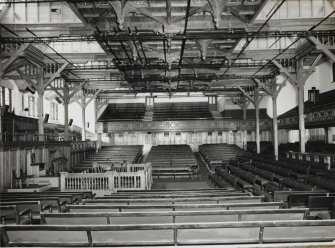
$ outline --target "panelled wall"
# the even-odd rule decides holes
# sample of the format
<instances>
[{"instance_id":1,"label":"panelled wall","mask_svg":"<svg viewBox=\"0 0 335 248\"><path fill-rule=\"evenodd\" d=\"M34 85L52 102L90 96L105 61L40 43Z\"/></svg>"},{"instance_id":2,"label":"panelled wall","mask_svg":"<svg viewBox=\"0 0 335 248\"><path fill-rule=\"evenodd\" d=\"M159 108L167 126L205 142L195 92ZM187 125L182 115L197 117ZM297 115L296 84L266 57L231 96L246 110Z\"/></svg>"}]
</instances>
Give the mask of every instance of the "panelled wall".
<instances>
[{"instance_id":1,"label":"panelled wall","mask_svg":"<svg viewBox=\"0 0 335 248\"><path fill-rule=\"evenodd\" d=\"M92 154L96 152L96 142L55 142L51 143L35 142L7 143L3 144L0 148L0 192L3 192L6 187L7 189L13 174L13 170L19 178L21 171L25 174L30 175L36 175L37 172L41 176L47 175L50 176L58 176L60 171L71 171L71 168L78 164L84 159L91 156ZM32 163L45 163L44 169L36 172L36 167L31 166Z\"/></svg>"},{"instance_id":2,"label":"panelled wall","mask_svg":"<svg viewBox=\"0 0 335 248\"><path fill-rule=\"evenodd\" d=\"M3 191L10 182L13 175L14 170L19 177L22 170L24 174L32 175L34 168L29 164L34 163L44 163L46 164L44 173L48 173L48 169L50 168L50 164L58 158L65 158L70 157L70 144L67 148L63 145L60 147L37 145L32 143L30 144L21 145L15 144L10 144L6 147L2 147L0 151L0 162L2 166L0 166L0 191ZM63 169L56 166L55 165L56 172ZM70 164L64 164L65 170Z\"/></svg>"}]
</instances>

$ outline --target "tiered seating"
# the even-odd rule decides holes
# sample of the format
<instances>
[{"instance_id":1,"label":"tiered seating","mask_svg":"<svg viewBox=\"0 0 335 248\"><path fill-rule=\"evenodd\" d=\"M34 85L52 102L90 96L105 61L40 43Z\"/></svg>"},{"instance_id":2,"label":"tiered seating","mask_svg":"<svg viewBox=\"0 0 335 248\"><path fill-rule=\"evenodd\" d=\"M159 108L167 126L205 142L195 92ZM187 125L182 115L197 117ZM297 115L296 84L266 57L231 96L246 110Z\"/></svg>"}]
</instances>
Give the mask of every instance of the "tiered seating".
<instances>
[{"instance_id":1,"label":"tiered seating","mask_svg":"<svg viewBox=\"0 0 335 248\"><path fill-rule=\"evenodd\" d=\"M234 158L242 153L241 149L234 145L222 144L205 144L199 146L199 152L202 157L211 169L213 169L217 166L221 166L224 164L228 163L229 160Z\"/></svg>"},{"instance_id":2,"label":"tiered seating","mask_svg":"<svg viewBox=\"0 0 335 248\"><path fill-rule=\"evenodd\" d=\"M166 176L171 177L193 177L198 175L198 167L197 162L193 153L191 149L188 145L161 145L152 147L148 155L146 162L151 162L153 170L153 176L162 177Z\"/></svg>"},{"instance_id":3,"label":"tiered seating","mask_svg":"<svg viewBox=\"0 0 335 248\"><path fill-rule=\"evenodd\" d=\"M228 166L216 169L216 175L219 176L234 187L246 190L246 187L250 187L248 190L253 186L253 193L257 195L264 195L267 200L283 201L287 202L288 206L306 206L312 209L319 209L318 205L314 202L312 197L316 197L326 198L322 200L324 209L329 210L332 205L332 201L329 197L333 194L326 191L335 192L335 182L330 179L324 178L311 173L311 169L308 165L299 163L295 164L290 161L279 161L271 160L266 157L264 158L260 155L245 154L235 160L231 160ZM320 168L319 163L317 168Z\"/></svg>"},{"instance_id":4,"label":"tiered seating","mask_svg":"<svg viewBox=\"0 0 335 248\"><path fill-rule=\"evenodd\" d=\"M146 108L145 104L137 103L119 103L117 104L108 104L107 108L105 110L100 117L98 121L134 121L143 120L144 114L145 114Z\"/></svg>"},{"instance_id":5,"label":"tiered seating","mask_svg":"<svg viewBox=\"0 0 335 248\"><path fill-rule=\"evenodd\" d=\"M89 158L82 161L80 165L78 165L75 169L76 171L91 170L92 170L93 166L93 163L102 163L117 164L124 163L122 162L126 161L129 163L136 163L142 155L143 151L143 146L139 145L132 145L128 146L104 146L98 153L94 154Z\"/></svg>"},{"instance_id":6,"label":"tiered seating","mask_svg":"<svg viewBox=\"0 0 335 248\"><path fill-rule=\"evenodd\" d=\"M221 114L223 118L236 119L243 119L243 110L239 109L235 109L237 110L225 110L221 112ZM246 118L249 119L255 119L256 117L255 110L253 109L247 109L246 114ZM267 109L260 109L259 111L259 115L260 119L266 119L270 117L267 114Z\"/></svg>"},{"instance_id":7,"label":"tiered seating","mask_svg":"<svg viewBox=\"0 0 335 248\"><path fill-rule=\"evenodd\" d=\"M289 158L281 157L280 158L280 162L284 162L286 164L293 165L297 165L304 168L307 168L308 172L308 174L313 174L321 176L324 176L329 166L326 164L319 163L315 162L307 161L303 161Z\"/></svg>"},{"instance_id":8,"label":"tiered seating","mask_svg":"<svg viewBox=\"0 0 335 248\"><path fill-rule=\"evenodd\" d=\"M155 103L154 108L153 120L156 121L180 120L209 120L213 119L211 112L209 111L208 102L195 102L197 103L189 102L177 102L175 103Z\"/></svg>"},{"instance_id":9,"label":"tiered seating","mask_svg":"<svg viewBox=\"0 0 335 248\"><path fill-rule=\"evenodd\" d=\"M261 202L261 197L251 196L245 193L223 190L198 190L179 191L173 190L134 193L132 192L123 192L110 195L97 199L90 199L84 200L85 205L68 205L69 213L41 213L41 218L43 225L5 225L1 226L2 246L40 246L44 247L57 246L88 246L92 247L111 246L157 246L200 245L252 244L256 247L263 247L262 243L267 243L265 247L272 247L280 243L280 247L292 247L292 242L299 246L299 242L307 242L304 247L331 247L335 238L335 220L310 220L309 209L301 208L283 209L281 203L275 202L267 203Z\"/></svg>"}]
</instances>

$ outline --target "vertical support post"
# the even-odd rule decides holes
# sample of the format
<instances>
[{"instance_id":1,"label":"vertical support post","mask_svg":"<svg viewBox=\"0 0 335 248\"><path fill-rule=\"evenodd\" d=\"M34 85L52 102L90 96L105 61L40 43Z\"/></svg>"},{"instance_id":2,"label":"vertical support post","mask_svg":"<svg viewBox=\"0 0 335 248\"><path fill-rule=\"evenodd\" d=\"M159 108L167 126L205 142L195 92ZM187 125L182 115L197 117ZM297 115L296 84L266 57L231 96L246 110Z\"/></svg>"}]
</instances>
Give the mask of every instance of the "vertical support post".
<instances>
[{"instance_id":1,"label":"vertical support post","mask_svg":"<svg viewBox=\"0 0 335 248\"><path fill-rule=\"evenodd\" d=\"M278 129L277 112L277 98L276 96L272 96L273 110L273 140L274 150L275 160L278 160L278 154L279 156L278 147Z\"/></svg>"},{"instance_id":2,"label":"vertical support post","mask_svg":"<svg viewBox=\"0 0 335 248\"><path fill-rule=\"evenodd\" d=\"M333 141L333 131L334 127L325 127L325 143L327 144L331 144L335 143Z\"/></svg>"},{"instance_id":3,"label":"vertical support post","mask_svg":"<svg viewBox=\"0 0 335 248\"><path fill-rule=\"evenodd\" d=\"M38 127L39 141L43 141L44 139L44 132L43 107L44 86L43 68L39 68L38 70L37 79L37 84L38 100L37 104L38 116Z\"/></svg>"},{"instance_id":4,"label":"vertical support post","mask_svg":"<svg viewBox=\"0 0 335 248\"><path fill-rule=\"evenodd\" d=\"M96 151L97 153L100 148L101 150L101 144L102 140L101 136L102 134L101 133L97 133L97 140L96 147Z\"/></svg>"},{"instance_id":5,"label":"vertical support post","mask_svg":"<svg viewBox=\"0 0 335 248\"><path fill-rule=\"evenodd\" d=\"M3 140L2 124L2 114L0 114L0 142L4 141Z\"/></svg>"},{"instance_id":6,"label":"vertical support post","mask_svg":"<svg viewBox=\"0 0 335 248\"><path fill-rule=\"evenodd\" d=\"M304 84L299 84L297 88L298 90L298 97L299 115L299 135L300 151L301 153L305 153L305 146L306 140L305 129L304 110Z\"/></svg>"},{"instance_id":7,"label":"vertical support post","mask_svg":"<svg viewBox=\"0 0 335 248\"><path fill-rule=\"evenodd\" d=\"M66 177L68 176L68 172L59 172L60 174L60 187L61 191L65 191L66 189L66 184L65 180L66 182Z\"/></svg>"},{"instance_id":8,"label":"vertical support post","mask_svg":"<svg viewBox=\"0 0 335 248\"><path fill-rule=\"evenodd\" d=\"M259 88L257 87L255 88L254 97L255 101L254 101L256 117L256 124L255 122L256 128L256 149L258 155L260 152L260 129L259 112L259 106L260 102L259 95Z\"/></svg>"},{"instance_id":9,"label":"vertical support post","mask_svg":"<svg viewBox=\"0 0 335 248\"><path fill-rule=\"evenodd\" d=\"M247 130L243 130L242 133L242 141L243 149L246 150L247 150ZM242 108L243 112L243 120L246 121L247 119L247 106L249 105L246 105Z\"/></svg>"},{"instance_id":10,"label":"vertical support post","mask_svg":"<svg viewBox=\"0 0 335 248\"><path fill-rule=\"evenodd\" d=\"M67 141L69 140L69 118L68 114L69 96L69 91L68 87L65 85L65 81L64 83L64 88L63 92L64 96L64 140Z\"/></svg>"},{"instance_id":11,"label":"vertical support post","mask_svg":"<svg viewBox=\"0 0 335 248\"><path fill-rule=\"evenodd\" d=\"M39 91L38 94L38 103L37 101L38 109L38 127L39 141L43 141L44 139L44 134L43 111L43 98L44 92Z\"/></svg>"},{"instance_id":12,"label":"vertical support post","mask_svg":"<svg viewBox=\"0 0 335 248\"><path fill-rule=\"evenodd\" d=\"M82 101L81 105L82 119L82 141L85 141L86 139L86 129L85 120L86 122L85 118L86 120L85 112L86 108L85 107L85 97Z\"/></svg>"}]
</instances>

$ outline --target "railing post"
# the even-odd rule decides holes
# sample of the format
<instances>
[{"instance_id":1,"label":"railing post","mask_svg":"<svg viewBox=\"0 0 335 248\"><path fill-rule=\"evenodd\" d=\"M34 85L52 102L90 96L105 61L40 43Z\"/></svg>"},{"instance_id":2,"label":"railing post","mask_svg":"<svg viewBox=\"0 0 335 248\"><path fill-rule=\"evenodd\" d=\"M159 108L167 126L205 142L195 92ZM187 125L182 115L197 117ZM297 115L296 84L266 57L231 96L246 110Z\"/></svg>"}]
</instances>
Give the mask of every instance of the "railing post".
<instances>
[{"instance_id":1,"label":"railing post","mask_svg":"<svg viewBox=\"0 0 335 248\"><path fill-rule=\"evenodd\" d=\"M114 172L110 172L109 174L108 172L108 180L109 184L108 186L108 190L113 190L114 192L114 174L115 174Z\"/></svg>"},{"instance_id":2,"label":"railing post","mask_svg":"<svg viewBox=\"0 0 335 248\"><path fill-rule=\"evenodd\" d=\"M61 191L65 191L66 189L66 183L65 185L66 181L66 177L68 176L68 172L60 172L60 185Z\"/></svg>"},{"instance_id":3,"label":"railing post","mask_svg":"<svg viewBox=\"0 0 335 248\"><path fill-rule=\"evenodd\" d=\"M146 189L146 184L145 171L141 171L141 174L143 175L140 176L141 180L141 188L139 189L144 190Z\"/></svg>"}]
</instances>

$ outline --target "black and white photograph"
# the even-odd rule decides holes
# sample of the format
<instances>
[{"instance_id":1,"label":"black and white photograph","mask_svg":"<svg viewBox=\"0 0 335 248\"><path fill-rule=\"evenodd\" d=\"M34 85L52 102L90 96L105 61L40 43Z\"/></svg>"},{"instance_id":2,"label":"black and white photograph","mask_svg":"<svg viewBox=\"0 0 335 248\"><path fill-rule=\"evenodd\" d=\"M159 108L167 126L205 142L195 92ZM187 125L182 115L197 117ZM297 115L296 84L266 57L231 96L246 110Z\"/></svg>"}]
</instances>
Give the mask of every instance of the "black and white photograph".
<instances>
[{"instance_id":1,"label":"black and white photograph","mask_svg":"<svg viewBox=\"0 0 335 248\"><path fill-rule=\"evenodd\" d=\"M335 0L0 0L0 247L64 247L169 248L175 247L194 248L335 248Z\"/></svg>"}]
</instances>

